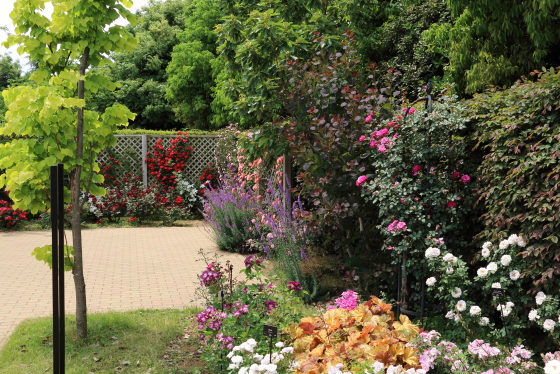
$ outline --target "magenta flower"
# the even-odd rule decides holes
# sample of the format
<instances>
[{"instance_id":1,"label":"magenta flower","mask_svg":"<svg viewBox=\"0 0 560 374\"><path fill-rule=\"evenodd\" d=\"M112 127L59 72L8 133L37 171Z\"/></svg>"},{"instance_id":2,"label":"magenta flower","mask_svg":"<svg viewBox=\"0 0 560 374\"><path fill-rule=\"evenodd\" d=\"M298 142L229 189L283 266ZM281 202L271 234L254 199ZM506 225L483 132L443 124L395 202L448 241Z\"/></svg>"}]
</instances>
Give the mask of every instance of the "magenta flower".
<instances>
[{"instance_id":1,"label":"magenta flower","mask_svg":"<svg viewBox=\"0 0 560 374\"><path fill-rule=\"evenodd\" d=\"M408 114L412 114L417 110L415 108L411 108L410 110L409 108Z\"/></svg>"},{"instance_id":2,"label":"magenta flower","mask_svg":"<svg viewBox=\"0 0 560 374\"><path fill-rule=\"evenodd\" d=\"M369 115L365 118L365 122L367 123L371 121L373 117L372 116L371 114Z\"/></svg>"},{"instance_id":3,"label":"magenta flower","mask_svg":"<svg viewBox=\"0 0 560 374\"><path fill-rule=\"evenodd\" d=\"M462 177L461 175L461 182L465 183L469 183L471 179L471 177L467 175L463 175Z\"/></svg>"},{"instance_id":4,"label":"magenta flower","mask_svg":"<svg viewBox=\"0 0 560 374\"><path fill-rule=\"evenodd\" d=\"M289 281L288 283L287 281L288 288L291 290L298 291L302 291L303 289L303 288L299 282L295 281Z\"/></svg>"},{"instance_id":5,"label":"magenta flower","mask_svg":"<svg viewBox=\"0 0 560 374\"><path fill-rule=\"evenodd\" d=\"M359 298L358 294L355 291L349 290L345 292L343 292L341 297L336 299L335 302L338 308L342 308L348 310L348 311L352 310L356 308L358 304Z\"/></svg>"},{"instance_id":6,"label":"magenta flower","mask_svg":"<svg viewBox=\"0 0 560 374\"><path fill-rule=\"evenodd\" d=\"M387 250L393 250L395 249L391 246L389 246L388 245Z\"/></svg>"},{"instance_id":7,"label":"magenta flower","mask_svg":"<svg viewBox=\"0 0 560 374\"><path fill-rule=\"evenodd\" d=\"M386 125L390 127L391 127L397 123L395 121L391 121Z\"/></svg>"},{"instance_id":8,"label":"magenta flower","mask_svg":"<svg viewBox=\"0 0 560 374\"><path fill-rule=\"evenodd\" d=\"M386 152L387 150L387 148L383 145L379 145L377 148L378 152Z\"/></svg>"},{"instance_id":9,"label":"magenta flower","mask_svg":"<svg viewBox=\"0 0 560 374\"><path fill-rule=\"evenodd\" d=\"M375 140L371 140L370 145L371 149L372 148L376 147L377 143L377 141Z\"/></svg>"},{"instance_id":10,"label":"magenta flower","mask_svg":"<svg viewBox=\"0 0 560 374\"><path fill-rule=\"evenodd\" d=\"M266 299L265 304L267 311L271 311L272 309L276 308L277 304L275 301L271 300L267 300Z\"/></svg>"},{"instance_id":11,"label":"magenta flower","mask_svg":"<svg viewBox=\"0 0 560 374\"><path fill-rule=\"evenodd\" d=\"M458 179L460 176L460 172L454 172L452 175L452 179Z\"/></svg>"},{"instance_id":12,"label":"magenta flower","mask_svg":"<svg viewBox=\"0 0 560 374\"><path fill-rule=\"evenodd\" d=\"M407 228L405 227L407 227L405 222L399 222L397 225L397 229L399 230L403 230Z\"/></svg>"},{"instance_id":13,"label":"magenta flower","mask_svg":"<svg viewBox=\"0 0 560 374\"><path fill-rule=\"evenodd\" d=\"M361 137L360 135L359 141L362 142L367 138L363 135Z\"/></svg>"},{"instance_id":14,"label":"magenta flower","mask_svg":"<svg viewBox=\"0 0 560 374\"><path fill-rule=\"evenodd\" d=\"M359 187L366 182L368 178L366 177L368 176L363 175L359 177L356 182L356 186Z\"/></svg>"},{"instance_id":15,"label":"magenta flower","mask_svg":"<svg viewBox=\"0 0 560 374\"><path fill-rule=\"evenodd\" d=\"M416 176L421 170L422 169L420 165L415 165L412 170L413 172L413 176Z\"/></svg>"},{"instance_id":16,"label":"magenta flower","mask_svg":"<svg viewBox=\"0 0 560 374\"><path fill-rule=\"evenodd\" d=\"M407 226L405 222L400 222L396 220L395 220L388 226L387 230L390 232L395 232L400 230L404 230L408 227Z\"/></svg>"}]
</instances>

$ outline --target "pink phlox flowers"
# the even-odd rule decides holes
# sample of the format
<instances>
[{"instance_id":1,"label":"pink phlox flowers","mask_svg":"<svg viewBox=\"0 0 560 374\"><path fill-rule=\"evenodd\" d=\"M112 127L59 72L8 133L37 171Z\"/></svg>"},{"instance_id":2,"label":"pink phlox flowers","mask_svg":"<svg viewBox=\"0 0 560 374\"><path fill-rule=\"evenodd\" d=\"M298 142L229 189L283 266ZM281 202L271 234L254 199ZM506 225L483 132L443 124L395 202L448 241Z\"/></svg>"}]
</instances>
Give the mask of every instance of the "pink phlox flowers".
<instances>
[{"instance_id":1,"label":"pink phlox flowers","mask_svg":"<svg viewBox=\"0 0 560 374\"><path fill-rule=\"evenodd\" d=\"M366 177L368 176L363 175L359 177L358 178L356 181L356 186L359 187L366 182L368 178Z\"/></svg>"},{"instance_id":2,"label":"pink phlox flowers","mask_svg":"<svg viewBox=\"0 0 560 374\"><path fill-rule=\"evenodd\" d=\"M498 348L494 347L487 343L484 343L484 340L477 339L469 344L468 348L469 352L476 356L480 359L485 359L491 357L497 356L502 352Z\"/></svg>"},{"instance_id":3,"label":"pink phlox flowers","mask_svg":"<svg viewBox=\"0 0 560 374\"><path fill-rule=\"evenodd\" d=\"M359 301L359 297L357 293L355 291L349 290L347 291L342 293L342 296L336 299L335 302L338 308L341 308L349 311L355 309L357 306Z\"/></svg>"},{"instance_id":4,"label":"pink phlox flowers","mask_svg":"<svg viewBox=\"0 0 560 374\"><path fill-rule=\"evenodd\" d=\"M428 371L431 369L435 368L435 362L438 356L441 354L437 348L426 349L419 357L419 361L421 366L423 370Z\"/></svg>"}]
</instances>

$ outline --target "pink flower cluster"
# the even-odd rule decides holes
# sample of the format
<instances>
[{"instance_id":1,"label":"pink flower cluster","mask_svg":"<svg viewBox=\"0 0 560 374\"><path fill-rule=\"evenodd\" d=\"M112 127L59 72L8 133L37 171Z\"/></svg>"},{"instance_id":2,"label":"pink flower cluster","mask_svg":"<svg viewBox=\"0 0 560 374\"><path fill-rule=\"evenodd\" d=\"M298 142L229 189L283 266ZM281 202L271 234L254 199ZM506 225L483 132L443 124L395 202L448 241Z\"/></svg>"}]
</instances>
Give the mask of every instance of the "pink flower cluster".
<instances>
[{"instance_id":1,"label":"pink flower cluster","mask_svg":"<svg viewBox=\"0 0 560 374\"><path fill-rule=\"evenodd\" d=\"M295 281L289 281L288 283L287 281L288 289L295 291L302 291L303 289L303 288L299 282Z\"/></svg>"},{"instance_id":2,"label":"pink flower cluster","mask_svg":"<svg viewBox=\"0 0 560 374\"><path fill-rule=\"evenodd\" d=\"M510 356L506 357L505 361L508 365L512 365L520 363L522 360L520 359L530 359L532 355L532 352L526 349L525 349L523 345L517 345L512 351Z\"/></svg>"},{"instance_id":3,"label":"pink flower cluster","mask_svg":"<svg viewBox=\"0 0 560 374\"><path fill-rule=\"evenodd\" d=\"M460 181L465 184L470 182L471 178L468 174L467 176L466 174L461 176L461 173L459 172L454 172L452 175L452 179L459 179L460 177Z\"/></svg>"},{"instance_id":4,"label":"pink flower cluster","mask_svg":"<svg viewBox=\"0 0 560 374\"><path fill-rule=\"evenodd\" d=\"M391 147L393 143L391 139L387 137L389 130L386 128L384 128L373 132L371 136L370 147L375 148L380 152L385 152ZM398 134L394 134L393 139L397 138Z\"/></svg>"},{"instance_id":5,"label":"pink flower cluster","mask_svg":"<svg viewBox=\"0 0 560 374\"><path fill-rule=\"evenodd\" d=\"M400 222L396 220L395 220L388 226L387 230L390 232L395 232L399 231L404 230L408 227L407 226L405 222Z\"/></svg>"},{"instance_id":6,"label":"pink flower cluster","mask_svg":"<svg viewBox=\"0 0 560 374\"><path fill-rule=\"evenodd\" d=\"M212 285L216 283L218 280L222 278L222 275L220 271L219 267L215 262L211 262L203 272L200 276L200 284L207 287Z\"/></svg>"},{"instance_id":7,"label":"pink flower cluster","mask_svg":"<svg viewBox=\"0 0 560 374\"><path fill-rule=\"evenodd\" d=\"M367 181L367 176L362 175L362 176L359 177L356 181L356 186L359 187Z\"/></svg>"},{"instance_id":8,"label":"pink flower cluster","mask_svg":"<svg viewBox=\"0 0 560 374\"><path fill-rule=\"evenodd\" d=\"M355 291L349 290L347 291L342 293L342 296L336 299L335 302L338 308L340 308L345 309L349 311L355 309L357 306L359 302L359 296Z\"/></svg>"},{"instance_id":9,"label":"pink flower cluster","mask_svg":"<svg viewBox=\"0 0 560 374\"><path fill-rule=\"evenodd\" d=\"M402 111L404 113L406 113L407 109L408 109L408 114L412 114L417 110L414 108L409 108L411 109L406 108L403 108Z\"/></svg>"},{"instance_id":10,"label":"pink flower cluster","mask_svg":"<svg viewBox=\"0 0 560 374\"><path fill-rule=\"evenodd\" d=\"M233 305L232 310L232 315L235 317L239 318L241 315L246 314L249 312L249 306L247 305L245 305L239 302L237 302Z\"/></svg>"},{"instance_id":11,"label":"pink flower cluster","mask_svg":"<svg viewBox=\"0 0 560 374\"><path fill-rule=\"evenodd\" d=\"M484 359L490 357L498 356L502 352L498 348L494 347L487 343L484 343L484 340L476 339L469 344L468 347L469 352L481 359Z\"/></svg>"},{"instance_id":12,"label":"pink flower cluster","mask_svg":"<svg viewBox=\"0 0 560 374\"><path fill-rule=\"evenodd\" d=\"M201 330L207 327L212 330L219 331L221 327L223 319L227 317L227 313L218 311L218 310L212 307L207 307L206 309L198 314L197 315L198 329Z\"/></svg>"}]
</instances>

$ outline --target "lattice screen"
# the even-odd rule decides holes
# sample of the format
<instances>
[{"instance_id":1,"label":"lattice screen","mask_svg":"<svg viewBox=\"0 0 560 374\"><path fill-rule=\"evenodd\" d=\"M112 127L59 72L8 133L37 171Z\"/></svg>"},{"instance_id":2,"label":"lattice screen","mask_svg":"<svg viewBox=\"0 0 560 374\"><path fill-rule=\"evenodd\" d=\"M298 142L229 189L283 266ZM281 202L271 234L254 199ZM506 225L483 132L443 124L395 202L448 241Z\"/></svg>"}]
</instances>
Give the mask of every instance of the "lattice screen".
<instances>
[{"instance_id":1,"label":"lattice screen","mask_svg":"<svg viewBox=\"0 0 560 374\"><path fill-rule=\"evenodd\" d=\"M108 161L111 156L119 161L121 167L116 171L118 176L122 177L127 173L139 176L143 176L143 179L148 186L155 182L155 178L147 174L147 169L143 166L143 161L146 151L151 151L154 145L158 139L162 139L162 145L167 148L170 144L170 141L176 137L173 135L116 135L117 140L117 144L100 153L97 160L99 163ZM190 135L188 145L194 149L186 165L185 173L188 180L198 186L199 181L199 177L203 170L210 162L214 162L216 145L218 137L214 135Z\"/></svg>"}]
</instances>

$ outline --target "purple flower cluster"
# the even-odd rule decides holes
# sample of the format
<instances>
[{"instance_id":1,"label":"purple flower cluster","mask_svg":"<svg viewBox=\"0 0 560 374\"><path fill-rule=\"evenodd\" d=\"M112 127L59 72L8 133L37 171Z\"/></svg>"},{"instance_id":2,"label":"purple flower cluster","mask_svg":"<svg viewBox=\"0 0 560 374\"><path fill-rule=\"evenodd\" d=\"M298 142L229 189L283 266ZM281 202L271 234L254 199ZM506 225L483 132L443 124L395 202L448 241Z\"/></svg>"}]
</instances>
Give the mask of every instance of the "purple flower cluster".
<instances>
[{"instance_id":1,"label":"purple flower cluster","mask_svg":"<svg viewBox=\"0 0 560 374\"><path fill-rule=\"evenodd\" d=\"M208 287L214 284L216 284L217 281L223 277L218 264L214 262L211 262L203 272L200 276L200 285Z\"/></svg>"},{"instance_id":2,"label":"purple flower cluster","mask_svg":"<svg viewBox=\"0 0 560 374\"><path fill-rule=\"evenodd\" d=\"M256 264L257 265L261 264L262 262L261 260L257 259L256 259L254 255L250 255L244 260L245 268L248 269L249 269Z\"/></svg>"},{"instance_id":3,"label":"purple flower cluster","mask_svg":"<svg viewBox=\"0 0 560 374\"><path fill-rule=\"evenodd\" d=\"M288 283L287 281L288 289L295 291L302 291L303 289L303 288L299 282L295 281L289 281Z\"/></svg>"},{"instance_id":4,"label":"purple flower cluster","mask_svg":"<svg viewBox=\"0 0 560 374\"><path fill-rule=\"evenodd\" d=\"M234 345L233 340L234 342L234 337L230 336L224 336L224 334L223 333L219 333L216 335L216 339L222 344L222 347L226 348L229 350L233 349Z\"/></svg>"},{"instance_id":5,"label":"purple flower cluster","mask_svg":"<svg viewBox=\"0 0 560 374\"><path fill-rule=\"evenodd\" d=\"M345 292L343 292L341 297L336 299L335 302L338 308L342 308L347 310L349 311L355 309L357 306L359 301L359 297L357 293L355 291L349 290Z\"/></svg>"},{"instance_id":6,"label":"purple flower cluster","mask_svg":"<svg viewBox=\"0 0 560 374\"><path fill-rule=\"evenodd\" d=\"M249 306L247 305L245 305L239 302L236 302L232 307L232 315L238 318L242 315L245 314L247 314L249 311Z\"/></svg>"},{"instance_id":7,"label":"purple flower cluster","mask_svg":"<svg viewBox=\"0 0 560 374\"><path fill-rule=\"evenodd\" d=\"M212 307L207 307L204 311L198 314L197 315L198 329L202 330L206 328L217 331L221 330L220 329L222 324L222 320L227 317L227 313L218 311L218 310Z\"/></svg>"},{"instance_id":8,"label":"purple flower cluster","mask_svg":"<svg viewBox=\"0 0 560 374\"><path fill-rule=\"evenodd\" d=\"M275 301L271 300L266 300L265 303L266 308L269 312L275 308L276 308L277 304Z\"/></svg>"}]
</instances>

